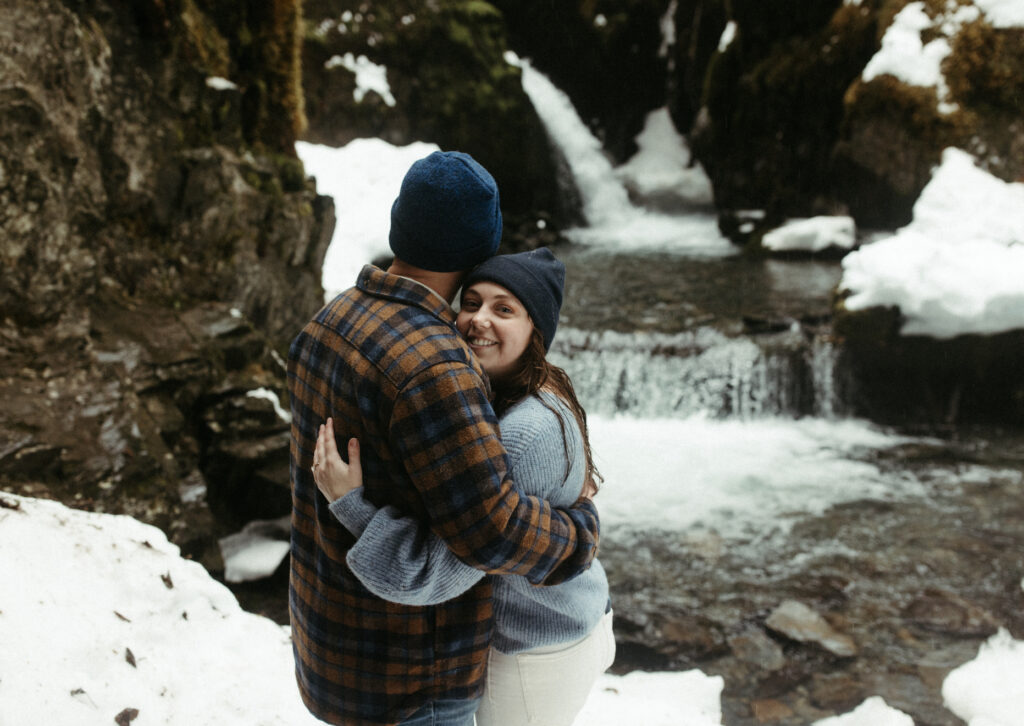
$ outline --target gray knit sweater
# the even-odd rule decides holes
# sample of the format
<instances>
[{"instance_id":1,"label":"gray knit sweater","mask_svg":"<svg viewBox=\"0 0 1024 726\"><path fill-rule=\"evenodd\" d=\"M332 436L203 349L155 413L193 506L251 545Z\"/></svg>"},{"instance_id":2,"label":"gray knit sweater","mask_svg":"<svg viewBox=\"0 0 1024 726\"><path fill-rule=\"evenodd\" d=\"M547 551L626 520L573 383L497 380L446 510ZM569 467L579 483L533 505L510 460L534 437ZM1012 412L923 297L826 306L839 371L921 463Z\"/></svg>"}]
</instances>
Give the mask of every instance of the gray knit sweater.
<instances>
[{"instance_id":1,"label":"gray knit sweater","mask_svg":"<svg viewBox=\"0 0 1024 726\"><path fill-rule=\"evenodd\" d=\"M378 509L364 498L362 488L332 503L330 509L340 522L360 538L348 553L347 562L355 575L370 591L387 600L412 605L431 605L456 597L486 574L461 562L434 533L422 536L419 523L390 506ZM602 566L596 559L590 569L568 582L548 587L534 587L524 577L512 575L494 577L495 625L494 647L507 654L574 641L586 636L605 613L608 601L608 583ZM500 421L502 441L508 452L512 479L522 492L547 499L555 507L568 507L579 497L584 481L586 462L581 433L569 408L554 395L543 393L545 401L557 409L564 423L569 455L568 468L559 419L535 397L528 397L508 410Z\"/></svg>"}]
</instances>

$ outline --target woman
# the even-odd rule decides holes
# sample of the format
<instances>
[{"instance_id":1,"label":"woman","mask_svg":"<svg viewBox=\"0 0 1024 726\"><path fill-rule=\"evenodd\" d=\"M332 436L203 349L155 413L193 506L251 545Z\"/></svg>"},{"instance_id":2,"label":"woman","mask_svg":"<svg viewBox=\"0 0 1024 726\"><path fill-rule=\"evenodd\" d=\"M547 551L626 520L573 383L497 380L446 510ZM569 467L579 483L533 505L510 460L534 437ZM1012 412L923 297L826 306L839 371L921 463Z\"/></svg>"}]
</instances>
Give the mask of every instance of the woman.
<instances>
[{"instance_id":1,"label":"woman","mask_svg":"<svg viewBox=\"0 0 1024 726\"><path fill-rule=\"evenodd\" d=\"M523 492L543 497L555 506L568 506L581 496L595 494L598 475L590 450L585 415L566 373L545 359L556 331L564 284L564 267L545 247L534 251L493 257L471 272L464 285L456 326L478 358L490 380L513 480ZM615 647L607 580L598 560L586 573L568 582L550 587L535 587L520 575L494 578L495 626L483 699L476 715L478 726L515 726L522 724L569 726L584 704L597 677L613 663ZM359 539L346 558L351 570L369 590L383 598L408 604L429 605L457 597L485 574L460 562L436 535L419 533L416 522L389 506L379 510L361 496L361 474L357 441L349 441L349 466L342 462L335 444L332 421L328 420L317 441L314 472L318 486L331 503L331 511Z\"/></svg>"}]
</instances>

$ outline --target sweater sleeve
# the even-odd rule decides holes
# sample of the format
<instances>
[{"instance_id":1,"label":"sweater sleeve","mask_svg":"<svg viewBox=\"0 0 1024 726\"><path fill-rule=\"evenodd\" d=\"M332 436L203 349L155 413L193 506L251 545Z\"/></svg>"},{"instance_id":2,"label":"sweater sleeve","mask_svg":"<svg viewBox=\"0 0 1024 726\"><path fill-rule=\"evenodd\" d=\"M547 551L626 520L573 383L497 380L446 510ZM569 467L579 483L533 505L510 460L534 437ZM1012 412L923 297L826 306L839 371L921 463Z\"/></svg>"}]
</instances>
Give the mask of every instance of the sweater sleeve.
<instances>
[{"instance_id":1,"label":"sweater sleeve","mask_svg":"<svg viewBox=\"0 0 1024 726\"><path fill-rule=\"evenodd\" d=\"M484 572L463 563L435 533L424 530L415 519L401 515L396 508L388 506L378 509L363 496L362 490L356 490L332 503L330 507L335 517L359 539L345 557L350 569L368 590L387 600L409 605L432 605L454 598L469 589L483 577ZM552 412L544 411L537 415L514 415L502 423L508 453L511 475L532 493L547 496L554 480L560 480L560 473L566 469L559 424Z\"/></svg>"},{"instance_id":2,"label":"sweater sleeve","mask_svg":"<svg viewBox=\"0 0 1024 726\"><path fill-rule=\"evenodd\" d=\"M477 373L465 364L445 363L420 371L405 383L391 410L388 435L389 445L424 504L424 518L430 527L463 562L491 574L520 574L534 584L556 584L572 578L587 570L596 555L600 530L597 511L590 499L582 499L562 508L552 506L548 501L518 492L508 474L508 458L498 436L497 421Z\"/></svg>"},{"instance_id":3,"label":"sweater sleeve","mask_svg":"<svg viewBox=\"0 0 1024 726\"><path fill-rule=\"evenodd\" d=\"M422 529L415 519L402 515L396 508L389 506L377 509L357 490L331 504L331 511L358 539L346 556L346 561L353 573L367 589L381 598L402 604L422 606L440 603L460 595L482 579L485 573L461 562L437 535Z\"/></svg>"}]
</instances>

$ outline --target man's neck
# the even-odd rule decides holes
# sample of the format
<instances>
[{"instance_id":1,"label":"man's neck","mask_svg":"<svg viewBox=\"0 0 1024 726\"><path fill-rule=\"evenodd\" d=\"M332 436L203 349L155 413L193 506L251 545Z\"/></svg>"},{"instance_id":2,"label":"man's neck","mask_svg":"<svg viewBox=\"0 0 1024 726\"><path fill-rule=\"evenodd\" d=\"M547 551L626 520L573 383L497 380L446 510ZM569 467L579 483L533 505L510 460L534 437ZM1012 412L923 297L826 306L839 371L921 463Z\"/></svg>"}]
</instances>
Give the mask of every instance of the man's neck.
<instances>
[{"instance_id":1,"label":"man's neck","mask_svg":"<svg viewBox=\"0 0 1024 726\"><path fill-rule=\"evenodd\" d=\"M388 273L402 276L413 280L427 287L445 300L449 305L453 302L455 295L462 283L467 271L445 272L435 272L416 267L396 258L388 269Z\"/></svg>"}]
</instances>

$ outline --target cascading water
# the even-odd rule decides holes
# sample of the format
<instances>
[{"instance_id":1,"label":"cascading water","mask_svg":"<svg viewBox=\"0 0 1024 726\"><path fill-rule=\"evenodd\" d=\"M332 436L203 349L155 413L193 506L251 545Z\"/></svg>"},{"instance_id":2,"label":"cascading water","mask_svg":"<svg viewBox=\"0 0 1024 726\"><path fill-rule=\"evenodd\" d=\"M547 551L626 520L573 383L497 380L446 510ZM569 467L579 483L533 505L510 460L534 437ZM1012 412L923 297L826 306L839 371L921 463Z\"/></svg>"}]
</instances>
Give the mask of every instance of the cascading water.
<instances>
[{"instance_id":1,"label":"cascading water","mask_svg":"<svg viewBox=\"0 0 1024 726\"><path fill-rule=\"evenodd\" d=\"M636 212L622 183L615 177L613 168L601 145L578 116L568 97L558 89L542 74L534 69L528 60L522 60L521 64L523 88L538 111L551 140L563 152L583 202L583 213L590 227L620 224L635 218Z\"/></svg>"},{"instance_id":2,"label":"cascading water","mask_svg":"<svg viewBox=\"0 0 1024 726\"><path fill-rule=\"evenodd\" d=\"M824 335L803 335L795 320L785 334L752 337L726 334L711 326L685 326L667 335L601 330L602 321L593 321L598 331L563 329L553 351L558 361L571 372L581 395L592 410L607 414L683 417L698 414L715 417L814 416L832 417L844 410L834 378L835 351ZM645 164L614 167L598 140L577 115L569 99L527 60L519 61L524 86L552 141L564 157L579 191L588 228L568 231L567 237L593 253L667 253L700 259L729 257L737 251L718 232L716 218L706 210L672 215L648 210L632 201L622 180L628 167L630 175L644 174ZM694 190L696 208L707 203L709 192L677 175L666 182ZM630 304L611 283L605 308ZM688 152L674 148L663 155L682 165ZM648 121L664 126L672 124L666 113L652 114ZM651 281L651 287L678 284L678 280ZM624 281L620 271L607 265L615 281ZM579 266L594 266L595 258L579 259ZM690 179L703 173L697 168L688 172Z\"/></svg>"},{"instance_id":3,"label":"cascading water","mask_svg":"<svg viewBox=\"0 0 1024 726\"><path fill-rule=\"evenodd\" d=\"M593 412L608 415L625 414L641 417L685 417L699 414L717 418L748 419L771 416L813 416L832 418L843 410L834 380L835 352L832 343L822 337L806 341L798 329L772 337L773 344L757 343L747 337L728 337L713 328L704 327L691 332L669 335L650 333L587 332L571 328L561 331L552 349L553 360L571 373L578 394Z\"/></svg>"},{"instance_id":4,"label":"cascading water","mask_svg":"<svg viewBox=\"0 0 1024 726\"><path fill-rule=\"evenodd\" d=\"M711 214L690 214L679 216L654 213L634 204L622 180L597 139L578 116L569 98L527 60L519 60L510 55L510 60L521 66L523 87L537 111L553 144L563 153L581 197L587 227L567 231L567 236L574 241L588 245L640 250L667 247L702 256L721 256L734 254L735 250L718 231L715 219ZM690 173L694 176L703 174L695 168Z\"/></svg>"}]
</instances>

